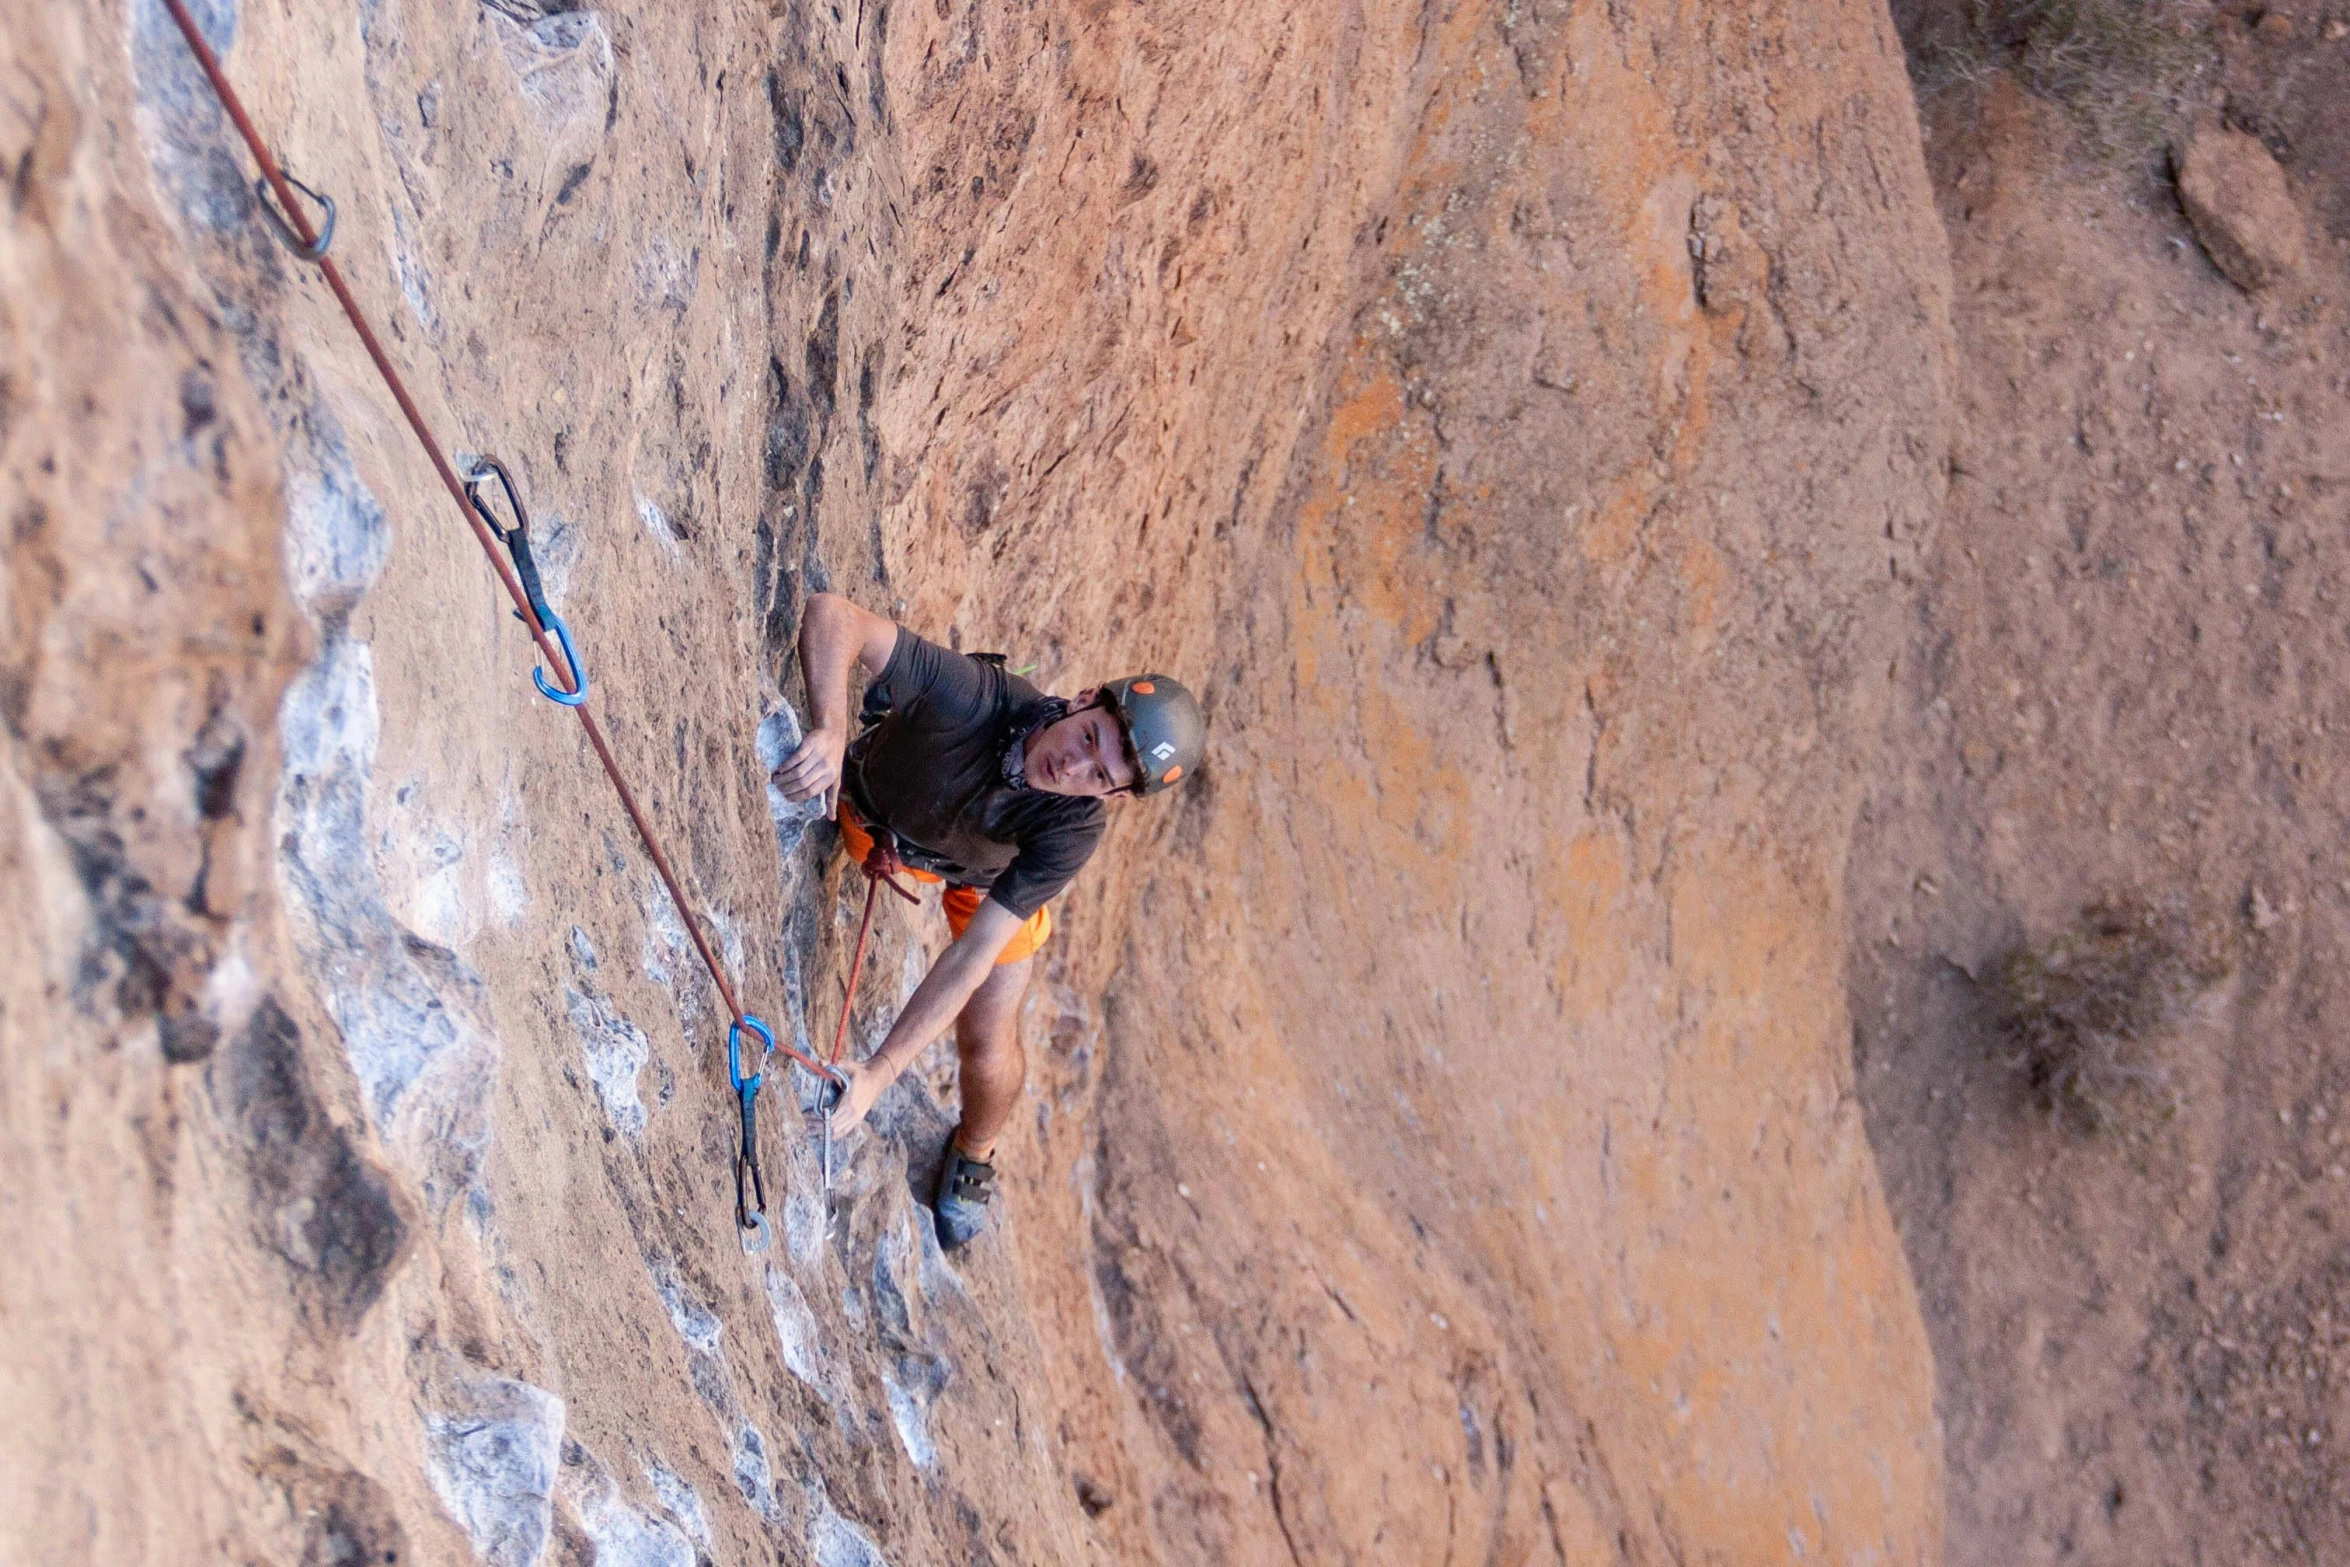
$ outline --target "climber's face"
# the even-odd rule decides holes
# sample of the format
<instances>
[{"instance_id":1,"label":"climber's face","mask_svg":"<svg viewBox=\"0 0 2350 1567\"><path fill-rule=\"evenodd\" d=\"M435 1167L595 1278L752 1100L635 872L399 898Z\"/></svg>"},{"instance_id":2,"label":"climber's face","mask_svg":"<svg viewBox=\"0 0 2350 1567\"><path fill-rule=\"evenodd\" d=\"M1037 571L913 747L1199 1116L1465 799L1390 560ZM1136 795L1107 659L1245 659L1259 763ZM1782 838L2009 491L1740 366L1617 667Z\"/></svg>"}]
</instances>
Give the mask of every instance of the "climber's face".
<instances>
[{"instance_id":1,"label":"climber's face","mask_svg":"<svg viewBox=\"0 0 2350 1567\"><path fill-rule=\"evenodd\" d=\"M1101 703L1098 686L1076 697L1071 713L1031 735L1025 745L1025 776L1030 787L1049 793L1086 797L1108 796L1131 789L1140 775L1128 751L1122 729L1114 713Z\"/></svg>"}]
</instances>

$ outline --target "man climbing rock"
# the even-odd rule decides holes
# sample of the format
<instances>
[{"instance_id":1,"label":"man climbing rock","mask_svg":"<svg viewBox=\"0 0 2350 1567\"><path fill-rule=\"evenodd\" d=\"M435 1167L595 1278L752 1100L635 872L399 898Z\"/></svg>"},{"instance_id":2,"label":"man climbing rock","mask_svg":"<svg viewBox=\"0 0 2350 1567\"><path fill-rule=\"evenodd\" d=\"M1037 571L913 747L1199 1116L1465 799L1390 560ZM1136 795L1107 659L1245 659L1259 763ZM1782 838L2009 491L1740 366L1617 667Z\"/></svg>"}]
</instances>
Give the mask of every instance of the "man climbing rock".
<instances>
[{"instance_id":1,"label":"man climbing rock","mask_svg":"<svg viewBox=\"0 0 2350 1567\"><path fill-rule=\"evenodd\" d=\"M805 607L799 645L810 710L810 733L773 776L789 800L835 803L845 848L867 864L878 840L919 880L941 882L953 941L936 960L873 1057L843 1067L848 1082L830 1116L835 1137L857 1126L880 1095L954 1022L963 1115L945 1150L933 1209L941 1243L956 1249L984 1229L993 1189L995 1143L1021 1092L1026 1069L1016 1021L1034 955L1054 929L1048 903L1070 883L1100 840L1109 796L1156 794L1197 768L1204 749L1204 717L1190 692L1168 676L1142 675L1091 688L1071 700L1045 696L993 658L955 653L832 594L816 594ZM871 676L855 738L847 719L852 666Z\"/></svg>"}]
</instances>

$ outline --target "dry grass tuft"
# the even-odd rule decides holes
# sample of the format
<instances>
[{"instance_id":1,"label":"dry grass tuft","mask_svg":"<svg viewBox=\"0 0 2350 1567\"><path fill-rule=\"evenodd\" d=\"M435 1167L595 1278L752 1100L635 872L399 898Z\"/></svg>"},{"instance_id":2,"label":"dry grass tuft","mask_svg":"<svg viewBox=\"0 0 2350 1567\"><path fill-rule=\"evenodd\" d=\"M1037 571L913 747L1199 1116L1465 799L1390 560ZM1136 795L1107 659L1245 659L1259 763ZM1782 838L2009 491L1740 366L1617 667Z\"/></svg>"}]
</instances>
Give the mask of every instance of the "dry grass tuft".
<instances>
[{"instance_id":1,"label":"dry grass tuft","mask_svg":"<svg viewBox=\"0 0 2350 1567\"><path fill-rule=\"evenodd\" d=\"M2075 110L2102 153L2122 157L2144 156L2163 146L2190 115L2189 92L2199 64L2213 55L2204 36L2207 25L2183 0L1907 0L1895 0L1913 79L1923 97L2011 70L2030 90Z\"/></svg>"},{"instance_id":2,"label":"dry grass tuft","mask_svg":"<svg viewBox=\"0 0 2350 1567\"><path fill-rule=\"evenodd\" d=\"M2022 1072L2033 1099L2059 1123L2080 1134L2144 1132L2179 1109L2177 1081L2166 1051L2171 1030L2193 1004L2233 970L2233 955L2226 922L2171 907L2119 899L2087 907L2077 928L2039 945L2016 949L1998 964L1990 980L1999 1004L1998 1024L2011 1064Z\"/></svg>"}]
</instances>

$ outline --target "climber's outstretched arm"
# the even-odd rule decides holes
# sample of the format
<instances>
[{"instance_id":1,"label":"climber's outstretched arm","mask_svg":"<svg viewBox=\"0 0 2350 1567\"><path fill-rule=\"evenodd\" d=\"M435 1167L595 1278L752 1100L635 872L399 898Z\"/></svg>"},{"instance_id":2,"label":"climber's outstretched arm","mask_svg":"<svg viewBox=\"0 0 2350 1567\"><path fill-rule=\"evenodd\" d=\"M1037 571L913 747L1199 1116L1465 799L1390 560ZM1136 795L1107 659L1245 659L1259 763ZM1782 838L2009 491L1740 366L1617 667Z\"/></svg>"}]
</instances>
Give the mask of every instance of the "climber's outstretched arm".
<instances>
[{"instance_id":1,"label":"climber's outstretched arm","mask_svg":"<svg viewBox=\"0 0 2350 1567\"><path fill-rule=\"evenodd\" d=\"M799 643L800 661L810 709L810 731L800 747L776 771L773 778L788 800L797 803L822 795L828 814L834 805L849 735L849 677L853 666L861 665L876 678L886 670L897 643L898 625L834 594L821 593L810 596L803 611Z\"/></svg>"},{"instance_id":2,"label":"climber's outstretched arm","mask_svg":"<svg viewBox=\"0 0 2350 1567\"><path fill-rule=\"evenodd\" d=\"M916 1060L925 1049L947 1031L973 995L993 971L995 960L1025 921L992 899L982 902L962 934L942 952L907 1003L880 1049L865 1062L843 1067L849 1083L832 1115L832 1132L837 1138L858 1124L881 1093Z\"/></svg>"}]
</instances>

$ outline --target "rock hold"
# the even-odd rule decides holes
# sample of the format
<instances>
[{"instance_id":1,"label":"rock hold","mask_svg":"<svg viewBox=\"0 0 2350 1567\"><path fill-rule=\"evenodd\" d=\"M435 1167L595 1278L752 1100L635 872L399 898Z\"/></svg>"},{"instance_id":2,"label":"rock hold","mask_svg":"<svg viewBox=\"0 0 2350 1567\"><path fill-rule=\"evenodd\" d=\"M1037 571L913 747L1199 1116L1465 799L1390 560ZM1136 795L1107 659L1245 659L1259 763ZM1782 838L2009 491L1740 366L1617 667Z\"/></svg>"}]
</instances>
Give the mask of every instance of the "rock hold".
<instances>
[{"instance_id":1,"label":"rock hold","mask_svg":"<svg viewBox=\"0 0 2350 1567\"><path fill-rule=\"evenodd\" d=\"M760 766L769 776L766 792L769 811L777 832L779 854L788 858L797 847L807 826L824 815L821 800L790 803L772 780L772 774L799 749L805 732L792 705L780 699L764 717L757 728L755 744Z\"/></svg>"},{"instance_id":2,"label":"rock hold","mask_svg":"<svg viewBox=\"0 0 2350 1567\"><path fill-rule=\"evenodd\" d=\"M565 1415L563 1402L540 1388L512 1379L491 1377L472 1380L464 1387L471 1408L426 1413L428 1472L436 1494L461 1525L479 1560L493 1567L522 1567L542 1559L551 1524L552 1500Z\"/></svg>"}]
</instances>

